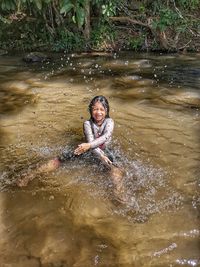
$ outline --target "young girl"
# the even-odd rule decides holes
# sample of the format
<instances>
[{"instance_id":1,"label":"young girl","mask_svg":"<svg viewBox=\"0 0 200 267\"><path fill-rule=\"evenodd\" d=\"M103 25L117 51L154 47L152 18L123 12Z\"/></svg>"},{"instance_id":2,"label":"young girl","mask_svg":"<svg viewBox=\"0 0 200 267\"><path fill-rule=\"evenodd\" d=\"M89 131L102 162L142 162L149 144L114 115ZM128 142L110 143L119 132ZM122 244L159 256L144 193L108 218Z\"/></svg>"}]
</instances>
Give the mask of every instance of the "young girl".
<instances>
[{"instance_id":1,"label":"young girl","mask_svg":"<svg viewBox=\"0 0 200 267\"><path fill-rule=\"evenodd\" d=\"M89 120L85 121L83 125L84 133L87 143L82 143L75 149L74 154L79 155L89 150L91 150L94 155L107 165L112 164L113 160L112 156L108 151L108 146L111 141L113 131L114 127L114 122L109 116L109 105L107 99L103 96L95 96L92 100L89 106L90 118Z\"/></svg>"},{"instance_id":2,"label":"young girl","mask_svg":"<svg viewBox=\"0 0 200 267\"><path fill-rule=\"evenodd\" d=\"M114 127L114 121L109 116L109 104L107 100L104 96L95 96L91 101L89 105L90 119L84 122L83 126L84 132L85 137L87 142L79 144L77 148L71 153L68 152L63 154L62 156L49 161L48 163L41 166L37 169L35 174L52 171L59 167L63 161L73 157L76 157L88 151L91 151L93 155L101 161L110 171L113 182L118 192L121 188L122 172L116 165L113 155L109 152L109 144L110 144ZM29 177L29 179L21 179L17 181L18 186L23 186L27 185L28 181L33 179Z\"/></svg>"}]
</instances>

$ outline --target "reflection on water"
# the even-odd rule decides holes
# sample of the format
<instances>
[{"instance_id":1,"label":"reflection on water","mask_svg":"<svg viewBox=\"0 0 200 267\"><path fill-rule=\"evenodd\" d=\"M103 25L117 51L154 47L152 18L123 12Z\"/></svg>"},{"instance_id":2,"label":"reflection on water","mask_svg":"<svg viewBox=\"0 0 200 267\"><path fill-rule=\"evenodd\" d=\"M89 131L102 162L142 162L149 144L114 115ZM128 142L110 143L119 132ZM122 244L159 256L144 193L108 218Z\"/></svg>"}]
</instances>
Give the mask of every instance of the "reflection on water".
<instances>
[{"instance_id":1,"label":"reflection on water","mask_svg":"<svg viewBox=\"0 0 200 267\"><path fill-rule=\"evenodd\" d=\"M105 55L97 54L93 55L75 54L54 55L53 61L40 64L27 65L21 61L21 56L0 56L0 93L1 97L0 148L1 162L0 197L1 213L0 220L1 246L0 258L2 266L73 266L77 267L94 266L200 266L199 249L199 177L200 163L199 133L200 81L199 77L200 67L198 54L184 55L161 55L122 53ZM83 121L88 118L87 106L92 96L104 94L109 100L111 107L111 115L115 121L115 129L113 147L119 158L119 164L125 169L124 188L128 203L119 203L115 198L111 176L100 167L89 159L80 158L67 161L60 169L48 174L38 175L24 188L18 188L12 183L25 172L31 173L37 164L45 161L83 141L82 126Z\"/></svg>"}]
</instances>

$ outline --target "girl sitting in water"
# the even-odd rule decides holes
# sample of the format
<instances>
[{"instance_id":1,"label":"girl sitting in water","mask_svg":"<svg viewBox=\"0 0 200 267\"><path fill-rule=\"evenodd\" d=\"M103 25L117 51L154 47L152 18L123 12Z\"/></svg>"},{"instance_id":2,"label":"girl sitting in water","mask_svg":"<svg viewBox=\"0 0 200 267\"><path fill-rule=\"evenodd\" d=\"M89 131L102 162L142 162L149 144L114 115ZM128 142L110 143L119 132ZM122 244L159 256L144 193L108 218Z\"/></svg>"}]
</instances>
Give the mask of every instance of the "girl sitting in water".
<instances>
[{"instance_id":1,"label":"girl sitting in water","mask_svg":"<svg viewBox=\"0 0 200 267\"><path fill-rule=\"evenodd\" d=\"M95 96L92 100L89 106L90 120L85 121L83 125L84 133L87 143L82 143L75 149L74 154L79 155L91 149L95 156L97 156L101 161L107 165L112 164L113 160L111 155L108 150L108 146L111 141L113 131L114 127L114 122L109 116L109 105L107 99L103 96Z\"/></svg>"},{"instance_id":2,"label":"girl sitting in water","mask_svg":"<svg viewBox=\"0 0 200 267\"><path fill-rule=\"evenodd\" d=\"M90 119L84 122L83 126L84 132L85 137L87 142L79 144L77 148L71 153L63 153L61 157L58 157L41 166L37 169L35 174L52 171L59 167L63 161L73 157L76 157L88 151L91 151L95 157L99 159L110 171L113 182L115 186L115 190L120 191L122 184L122 170L116 166L115 160L108 148L109 144L110 144L114 127L114 123L113 119L109 117L109 104L107 100L104 96L95 96L91 101L89 105ZM32 180L33 174L31 177L18 180L17 182L18 186L27 186L28 181Z\"/></svg>"}]
</instances>

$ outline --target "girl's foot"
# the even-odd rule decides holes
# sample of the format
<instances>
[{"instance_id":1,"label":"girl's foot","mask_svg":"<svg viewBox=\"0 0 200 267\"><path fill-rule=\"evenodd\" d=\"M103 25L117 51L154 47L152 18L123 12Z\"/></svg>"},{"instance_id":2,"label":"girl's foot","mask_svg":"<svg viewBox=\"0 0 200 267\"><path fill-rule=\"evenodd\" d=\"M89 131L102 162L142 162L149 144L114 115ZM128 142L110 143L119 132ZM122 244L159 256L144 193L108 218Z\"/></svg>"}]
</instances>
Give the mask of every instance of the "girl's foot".
<instances>
[{"instance_id":1,"label":"girl's foot","mask_svg":"<svg viewBox=\"0 0 200 267\"><path fill-rule=\"evenodd\" d=\"M127 197L123 191L123 193L115 192L115 198L118 202L122 204L127 205L129 201Z\"/></svg>"},{"instance_id":2,"label":"girl's foot","mask_svg":"<svg viewBox=\"0 0 200 267\"><path fill-rule=\"evenodd\" d=\"M34 179L35 176L34 173L25 173L27 174L23 174L16 182L16 185L20 187L24 187L27 186L27 185L30 181Z\"/></svg>"}]
</instances>

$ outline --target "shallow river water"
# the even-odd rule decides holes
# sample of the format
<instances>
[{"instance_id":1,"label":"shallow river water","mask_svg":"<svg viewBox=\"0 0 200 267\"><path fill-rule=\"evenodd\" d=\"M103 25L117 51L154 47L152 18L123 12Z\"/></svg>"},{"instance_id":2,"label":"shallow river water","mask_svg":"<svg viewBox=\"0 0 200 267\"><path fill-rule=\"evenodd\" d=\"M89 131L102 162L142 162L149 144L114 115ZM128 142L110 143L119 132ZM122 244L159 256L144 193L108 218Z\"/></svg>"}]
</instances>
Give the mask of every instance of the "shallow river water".
<instances>
[{"instance_id":1,"label":"shallow river water","mask_svg":"<svg viewBox=\"0 0 200 267\"><path fill-rule=\"evenodd\" d=\"M199 191L200 156L200 54L134 54L130 52L117 54L93 54L53 55L51 62L28 64L23 63L22 56L0 56L0 154L1 158L0 191L0 267L80 267L101 266L105 267L192 266L200 266ZM125 171L124 184L127 203L121 203L115 198L111 176L96 164L86 159L70 160L54 172L38 175L25 187L20 188L15 185L15 181L25 173L31 173L37 165L46 161L83 141L82 123L89 117L87 107L92 97L99 94L107 96L111 107L110 114L115 123L112 149L120 156L119 160Z\"/></svg>"}]
</instances>

